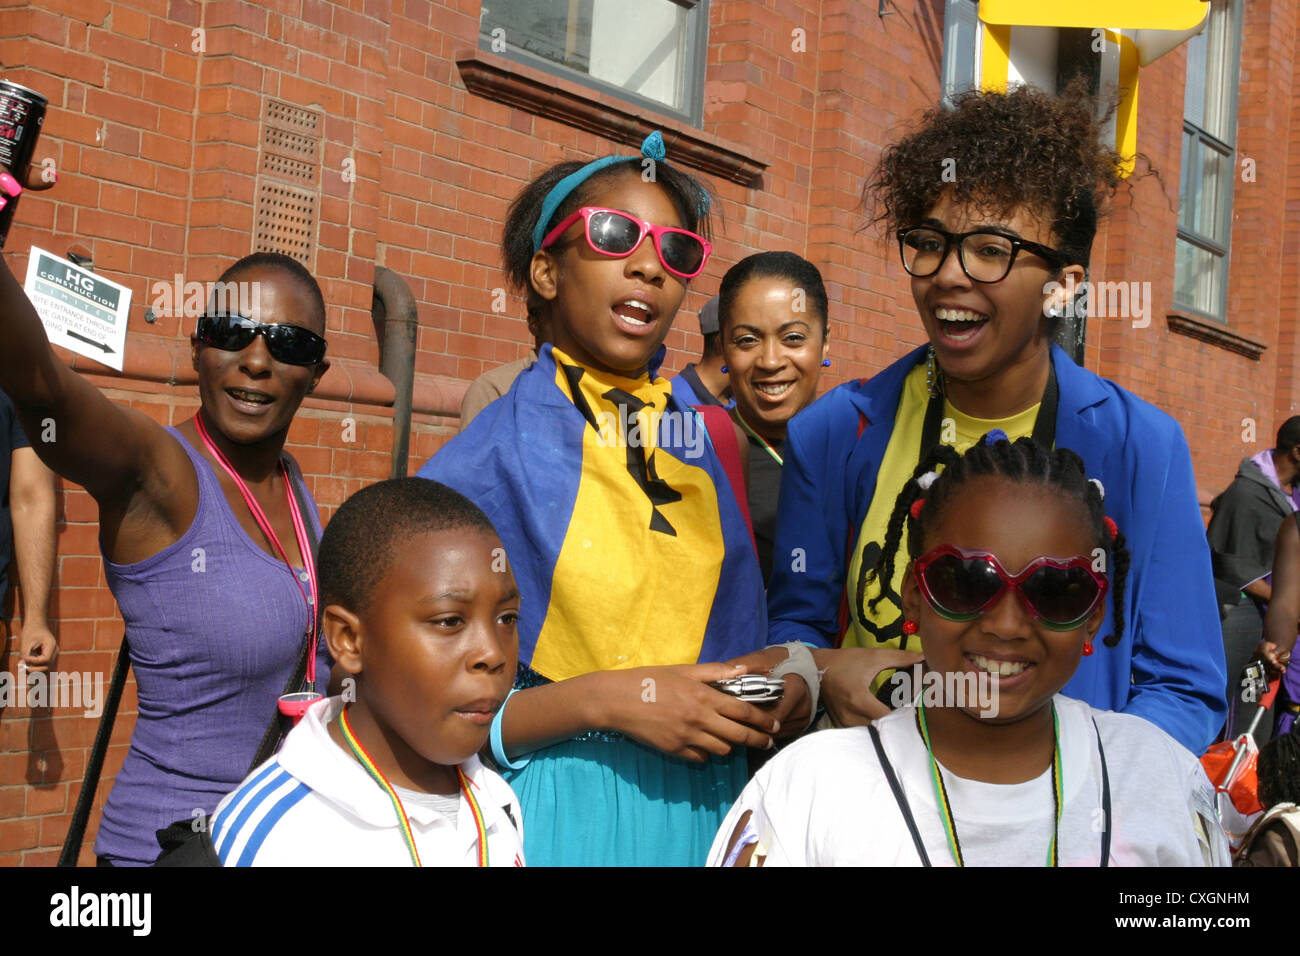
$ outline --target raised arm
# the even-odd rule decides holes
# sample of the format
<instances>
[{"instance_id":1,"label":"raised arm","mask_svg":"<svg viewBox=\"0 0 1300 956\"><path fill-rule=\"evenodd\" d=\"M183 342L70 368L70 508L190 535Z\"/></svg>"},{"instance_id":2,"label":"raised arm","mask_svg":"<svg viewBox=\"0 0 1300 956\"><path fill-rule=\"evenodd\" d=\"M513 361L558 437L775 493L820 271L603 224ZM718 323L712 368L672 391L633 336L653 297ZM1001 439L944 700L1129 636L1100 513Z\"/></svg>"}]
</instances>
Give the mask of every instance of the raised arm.
<instances>
[{"instance_id":1,"label":"raised arm","mask_svg":"<svg viewBox=\"0 0 1300 956\"><path fill-rule=\"evenodd\" d=\"M197 503L197 481L182 449L150 417L113 403L61 361L50 346L38 315L6 262L0 265L0 364L0 386L10 397L37 454L53 471L86 488L101 506L101 522L111 540L123 518L138 523L147 536L155 528L159 541L147 545L145 555L159 551L187 527Z\"/></svg>"}]
</instances>

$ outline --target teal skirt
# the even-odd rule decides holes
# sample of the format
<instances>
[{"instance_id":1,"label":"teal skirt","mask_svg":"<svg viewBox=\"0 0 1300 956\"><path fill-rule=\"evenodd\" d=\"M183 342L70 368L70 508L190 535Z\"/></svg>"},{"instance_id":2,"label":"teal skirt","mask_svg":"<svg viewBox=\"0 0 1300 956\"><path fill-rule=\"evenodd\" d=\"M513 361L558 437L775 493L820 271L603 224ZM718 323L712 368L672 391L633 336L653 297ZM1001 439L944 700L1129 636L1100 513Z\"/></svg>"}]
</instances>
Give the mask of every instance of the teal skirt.
<instances>
[{"instance_id":1,"label":"teal skirt","mask_svg":"<svg viewBox=\"0 0 1300 956\"><path fill-rule=\"evenodd\" d=\"M747 782L747 763L744 747L727 756L699 764L669 756L621 735L593 734L533 752L522 768L502 771L520 800L528 866L702 866L727 812Z\"/></svg>"}]
</instances>

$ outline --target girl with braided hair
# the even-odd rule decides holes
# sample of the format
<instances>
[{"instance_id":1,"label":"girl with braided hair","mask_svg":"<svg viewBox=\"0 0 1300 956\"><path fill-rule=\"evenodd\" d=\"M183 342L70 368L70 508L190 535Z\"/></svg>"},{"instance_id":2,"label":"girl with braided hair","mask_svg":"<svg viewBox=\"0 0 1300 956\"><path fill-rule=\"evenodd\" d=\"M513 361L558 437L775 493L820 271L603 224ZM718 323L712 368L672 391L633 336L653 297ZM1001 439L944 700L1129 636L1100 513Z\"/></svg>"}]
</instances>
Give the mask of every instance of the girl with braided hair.
<instances>
[{"instance_id":1,"label":"girl with braided hair","mask_svg":"<svg viewBox=\"0 0 1300 956\"><path fill-rule=\"evenodd\" d=\"M941 444L962 452L992 429L1073 449L1108 490L1107 513L1125 529L1132 555L1131 588L1106 602L1114 617L1105 632L1123 633L1117 645L1084 661L1065 692L1096 707L1144 716L1198 754L1213 740L1226 719L1226 670L1208 550L1197 501L1188 445L1177 422L1139 397L1075 364L1052 340L1052 331L1087 272L1099 215L1118 183L1118 155L1103 145L1093 100L1077 87L1058 97L1024 86L1004 92L977 91L926 114L919 128L885 150L866 191L880 221L890 226L928 344L905 355L869 381L852 381L832 390L793 419L787 431L768 597L770 643L808 642L823 676L820 699L836 726L859 725L890 710L877 696L886 669L915 663L918 641L902 631L901 572L875 574L893 502L919 461ZM939 171L955 161L956 182L946 181Z\"/></svg>"},{"instance_id":2,"label":"girl with braided hair","mask_svg":"<svg viewBox=\"0 0 1300 956\"><path fill-rule=\"evenodd\" d=\"M940 445L919 465L896 500L877 573L888 576L898 563L905 529L907 552L901 588L905 633L917 636L925 657L923 681L898 671L893 682L908 689L902 706L870 725L811 734L780 753L748 784L713 843L712 865L1023 865L1027 866L1228 865L1228 846L1214 811L1213 788L1195 757L1164 731L1139 717L1104 711L1062 694L1104 624L1108 590L1122 608L1129 561L1124 536L1104 511L1103 491L1074 452L992 434L963 454ZM1106 645L1122 642L1124 621L1116 616Z\"/></svg>"}]
</instances>

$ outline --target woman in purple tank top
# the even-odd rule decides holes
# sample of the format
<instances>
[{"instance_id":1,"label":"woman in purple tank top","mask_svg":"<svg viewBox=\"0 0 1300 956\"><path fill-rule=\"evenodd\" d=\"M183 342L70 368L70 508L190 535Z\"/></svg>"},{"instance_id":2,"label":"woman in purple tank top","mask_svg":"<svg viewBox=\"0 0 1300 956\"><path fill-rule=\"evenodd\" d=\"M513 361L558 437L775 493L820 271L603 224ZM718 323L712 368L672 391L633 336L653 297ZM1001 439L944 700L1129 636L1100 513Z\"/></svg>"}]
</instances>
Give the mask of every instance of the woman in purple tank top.
<instances>
[{"instance_id":1,"label":"woman in purple tank top","mask_svg":"<svg viewBox=\"0 0 1300 956\"><path fill-rule=\"evenodd\" d=\"M109 583L124 616L139 693L139 713L129 752L104 808L96 848L102 863L148 865L160 853L154 832L177 820L204 817L243 779L302 655L313 614L311 560L303 555L306 527L319 534L319 514L283 447L294 413L325 372L325 303L315 279L297 261L281 255L258 254L239 260L222 275L217 289L237 290L228 311L211 303L191 340L201 402L199 414L175 428L164 428L137 411L113 403L56 357L34 310L6 264L0 270L0 387L9 394L29 435L41 435L52 418L58 440L34 443L34 450L56 472L87 489L99 505L101 547ZM330 664L322 641L315 660L316 690L325 691ZM301 487L306 506L297 521L287 476ZM255 519L247 494L262 510L265 526Z\"/></svg>"}]
</instances>

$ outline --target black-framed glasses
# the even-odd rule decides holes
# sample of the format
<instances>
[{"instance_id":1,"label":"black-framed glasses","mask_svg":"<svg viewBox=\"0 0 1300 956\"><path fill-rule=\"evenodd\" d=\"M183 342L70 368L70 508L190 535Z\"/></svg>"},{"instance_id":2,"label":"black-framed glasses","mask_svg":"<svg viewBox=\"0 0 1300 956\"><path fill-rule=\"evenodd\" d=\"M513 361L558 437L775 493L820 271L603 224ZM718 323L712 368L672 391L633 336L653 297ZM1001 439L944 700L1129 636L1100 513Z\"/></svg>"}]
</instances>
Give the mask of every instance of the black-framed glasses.
<instances>
[{"instance_id":1,"label":"black-framed glasses","mask_svg":"<svg viewBox=\"0 0 1300 956\"><path fill-rule=\"evenodd\" d=\"M955 234L929 226L919 226L899 230L897 234L903 265L910 275L923 278L935 274L946 260L953 244L957 245L959 261L966 275L975 282L996 283L1007 277L1021 249L1043 258L1052 268L1059 268L1067 263L1067 256L1059 250L1008 234L987 229Z\"/></svg>"},{"instance_id":2,"label":"black-framed glasses","mask_svg":"<svg viewBox=\"0 0 1300 956\"><path fill-rule=\"evenodd\" d=\"M265 338L268 350L273 359L284 364L303 366L316 365L324 359L326 352L326 339L303 327L287 324L263 324L245 316L225 314L211 314L199 318L195 337L203 344L225 351L242 351L260 334Z\"/></svg>"}]
</instances>

